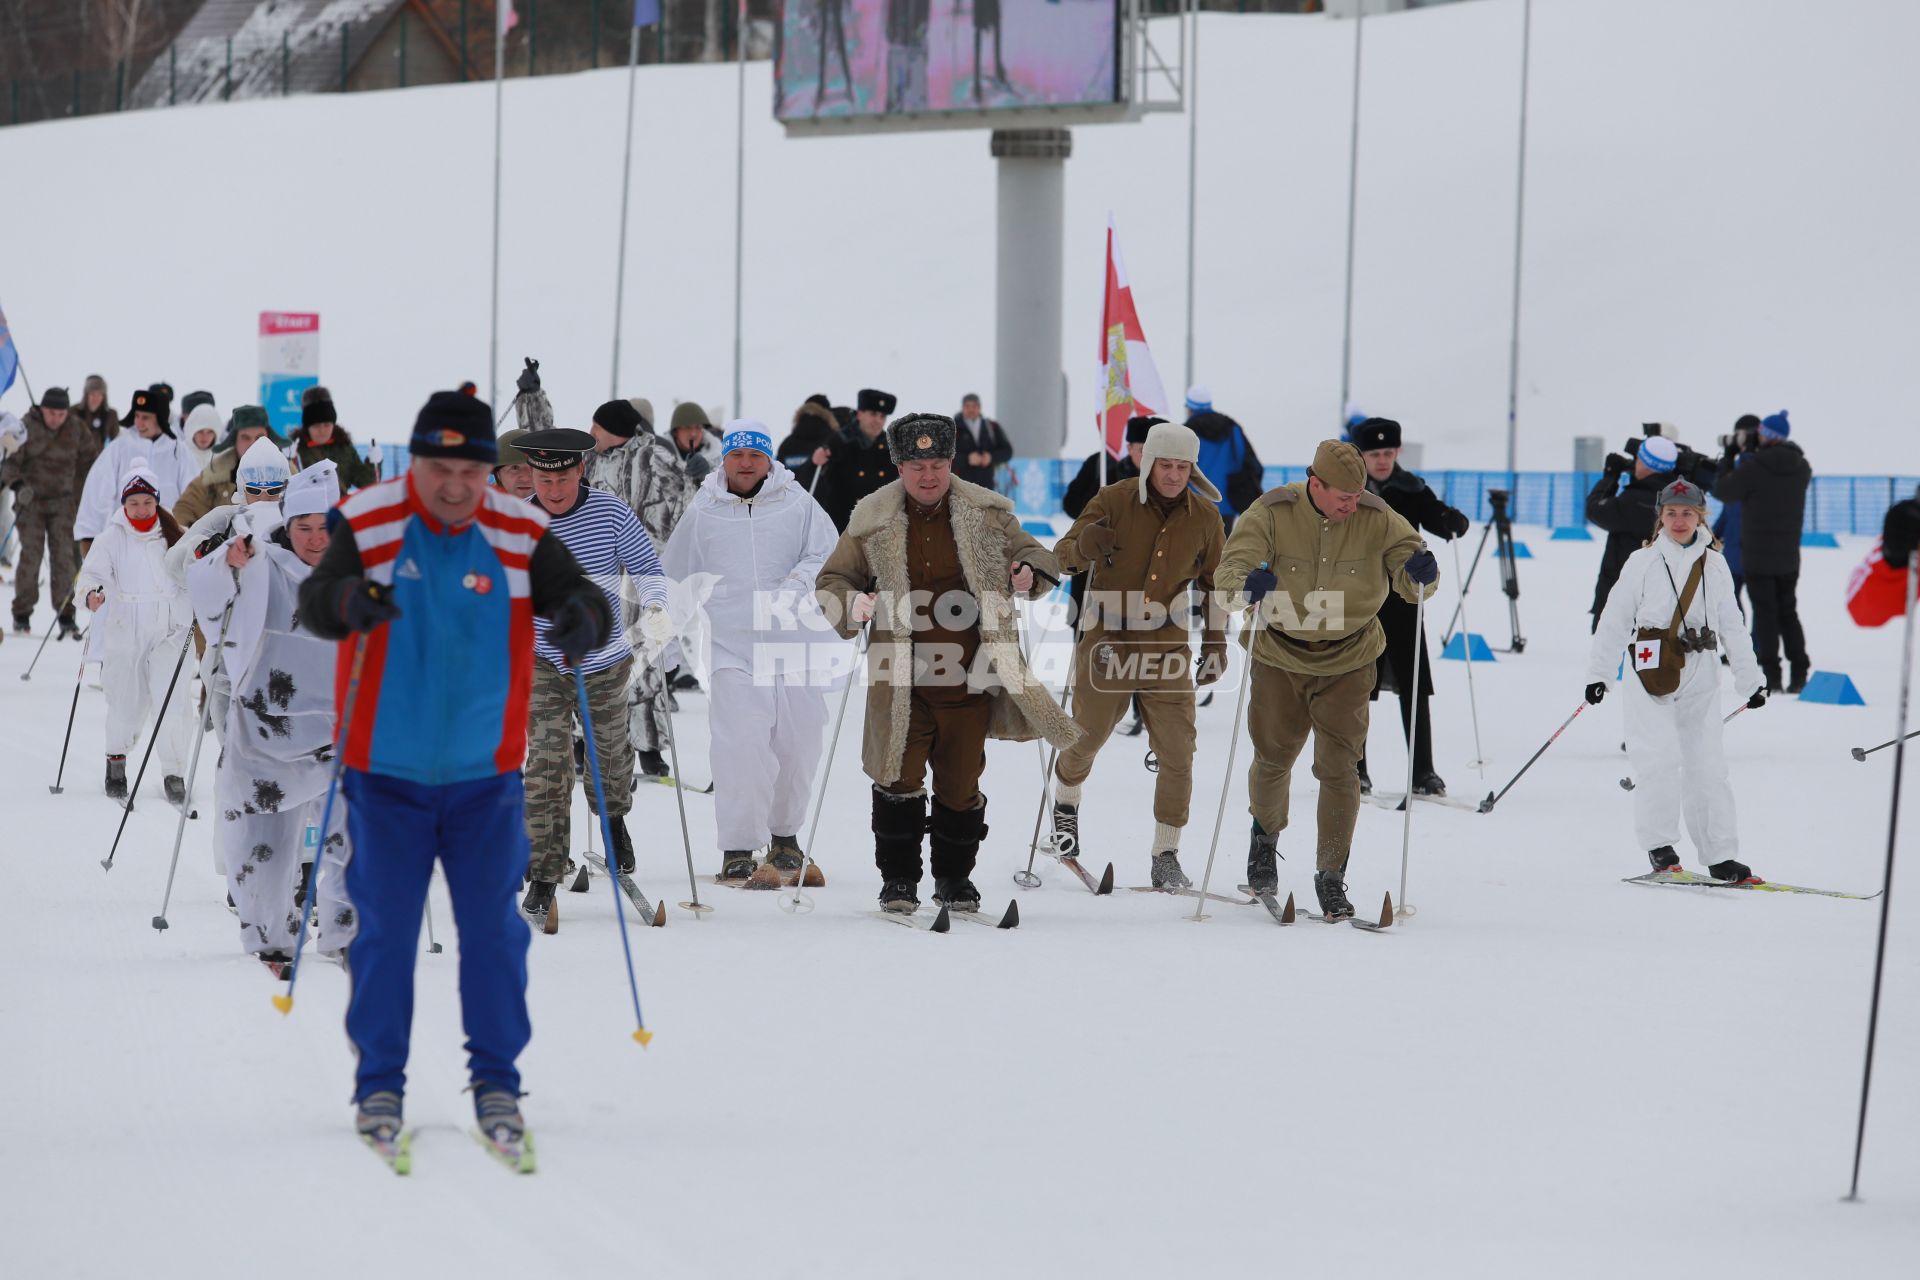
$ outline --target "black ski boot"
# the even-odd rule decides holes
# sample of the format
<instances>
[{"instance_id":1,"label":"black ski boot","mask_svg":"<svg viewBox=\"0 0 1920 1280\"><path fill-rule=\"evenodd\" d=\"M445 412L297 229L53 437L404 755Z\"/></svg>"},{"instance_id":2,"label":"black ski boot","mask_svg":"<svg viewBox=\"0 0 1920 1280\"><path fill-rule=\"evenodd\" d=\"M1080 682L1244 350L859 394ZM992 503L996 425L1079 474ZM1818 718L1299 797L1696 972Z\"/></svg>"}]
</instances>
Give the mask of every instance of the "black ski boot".
<instances>
[{"instance_id":1,"label":"black ski boot","mask_svg":"<svg viewBox=\"0 0 1920 1280\"><path fill-rule=\"evenodd\" d=\"M974 808L954 811L934 800L929 825L930 860L935 883L934 899L955 911L978 911L982 897L969 878L974 867L979 846L988 829L984 819L986 800L983 795Z\"/></svg>"},{"instance_id":2,"label":"black ski boot","mask_svg":"<svg viewBox=\"0 0 1920 1280\"><path fill-rule=\"evenodd\" d=\"M922 842L927 830L927 795L923 789L907 794L890 793L873 787L871 825L875 843L875 861L883 881L879 899L884 910L911 914L918 906L917 886L922 876Z\"/></svg>"},{"instance_id":3,"label":"black ski boot","mask_svg":"<svg viewBox=\"0 0 1920 1280\"><path fill-rule=\"evenodd\" d=\"M1373 788L1372 783L1366 762L1364 758L1358 762L1356 771L1358 778L1360 792L1361 796L1371 796Z\"/></svg>"},{"instance_id":4,"label":"black ski boot","mask_svg":"<svg viewBox=\"0 0 1920 1280\"><path fill-rule=\"evenodd\" d=\"M655 749L643 749L637 753L637 765L641 774L650 778L670 778L670 770L667 763L659 751Z\"/></svg>"},{"instance_id":5,"label":"black ski boot","mask_svg":"<svg viewBox=\"0 0 1920 1280\"><path fill-rule=\"evenodd\" d=\"M274 976L283 981L291 980L293 958L288 952L275 950L259 953L258 957Z\"/></svg>"},{"instance_id":6,"label":"black ski boot","mask_svg":"<svg viewBox=\"0 0 1920 1280\"><path fill-rule=\"evenodd\" d=\"M1648 852L1648 856L1654 872L1665 872L1677 870L1680 866L1681 860L1672 846L1662 846Z\"/></svg>"},{"instance_id":7,"label":"black ski boot","mask_svg":"<svg viewBox=\"0 0 1920 1280\"><path fill-rule=\"evenodd\" d=\"M1775 694L1783 692L1783 685L1778 664L1778 662L1763 666L1763 670L1766 680L1766 686L1769 694Z\"/></svg>"},{"instance_id":8,"label":"black ski boot","mask_svg":"<svg viewBox=\"0 0 1920 1280\"><path fill-rule=\"evenodd\" d=\"M1053 805L1053 846L1057 857L1077 857L1080 850L1078 827L1078 805L1055 801Z\"/></svg>"},{"instance_id":9,"label":"black ski boot","mask_svg":"<svg viewBox=\"0 0 1920 1280\"><path fill-rule=\"evenodd\" d=\"M1784 692L1791 695L1797 695L1804 691L1809 677L1810 667L1809 663L1795 662L1790 664L1790 675Z\"/></svg>"},{"instance_id":10,"label":"black ski boot","mask_svg":"<svg viewBox=\"0 0 1920 1280\"><path fill-rule=\"evenodd\" d=\"M1150 881L1154 888L1181 889L1191 888L1191 881L1180 866L1177 850L1169 850L1153 854L1151 862Z\"/></svg>"},{"instance_id":11,"label":"black ski boot","mask_svg":"<svg viewBox=\"0 0 1920 1280\"><path fill-rule=\"evenodd\" d=\"M780 872L783 884L790 885L804 873L804 887L824 887L824 878L817 865L807 858L798 843L796 836L773 835L770 840L768 861Z\"/></svg>"},{"instance_id":12,"label":"black ski boot","mask_svg":"<svg viewBox=\"0 0 1920 1280\"><path fill-rule=\"evenodd\" d=\"M1315 872L1315 888L1322 915L1329 921L1340 921L1352 918L1355 914L1354 909L1346 895L1346 887L1338 872Z\"/></svg>"},{"instance_id":13,"label":"black ski boot","mask_svg":"<svg viewBox=\"0 0 1920 1280\"><path fill-rule=\"evenodd\" d=\"M17 634L27 635L32 633L30 616L16 613L13 618L14 630Z\"/></svg>"},{"instance_id":14,"label":"black ski boot","mask_svg":"<svg viewBox=\"0 0 1920 1280\"><path fill-rule=\"evenodd\" d=\"M129 794L126 773L126 759L124 755L108 755L106 764L105 787L107 795L111 798L123 802L127 800Z\"/></svg>"},{"instance_id":15,"label":"black ski boot","mask_svg":"<svg viewBox=\"0 0 1920 1280\"><path fill-rule=\"evenodd\" d=\"M545 931L554 903L555 885L547 882L536 881L531 883L521 905L522 914L536 930Z\"/></svg>"},{"instance_id":16,"label":"black ski boot","mask_svg":"<svg viewBox=\"0 0 1920 1280\"><path fill-rule=\"evenodd\" d=\"M1422 772L1416 772L1413 783L1413 795L1420 796L1446 797L1446 783L1430 768Z\"/></svg>"},{"instance_id":17,"label":"black ski boot","mask_svg":"<svg viewBox=\"0 0 1920 1280\"><path fill-rule=\"evenodd\" d=\"M723 854L723 869L719 878L723 881L745 881L753 875L758 866L751 850L729 850Z\"/></svg>"},{"instance_id":18,"label":"black ski boot","mask_svg":"<svg viewBox=\"0 0 1920 1280\"><path fill-rule=\"evenodd\" d=\"M952 911L977 912L981 905L981 894L967 876L936 879L933 895L934 900L947 906Z\"/></svg>"},{"instance_id":19,"label":"black ski boot","mask_svg":"<svg viewBox=\"0 0 1920 1280\"><path fill-rule=\"evenodd\" d=\"M1708 866L1708 872L1714 879L1739 884L1754 884L1763 883L1746 864L1733 860L1727 860Z\"/></svg>"},{"instance_id":20,"label":"black ski boot","mask_svg":"<svg viewBox=\"0 0 1920 1280\"><path fill-rule=\"evenodd\" d=\"M1265 833L1256 820L1253 824L1248 859L1248 886L1257 892L1276 893L1278 888L1277 863L1277 834Z\"/></svg>"},{"instance_id":21,"label":"black ski boot","mask_svg":"<svg viewBox=\"0 0 1920 1280\"><path fill-rule=\"evenodd\" d=\"M70 609L59 614L57 619L58 625L58 638L62 640L69 639L80 639L81 635L73 613Z\"/></svg>"},{"instance_id":22,"label":"black ski boot","mask_svg":"<svg viewBox=\"0 0 1920 1280\"><path fill-rule=\"evenodd\" d=\"M630 874L635 870L636 863L633 845L624 821L624 816L609 816L607 820L613 843L616 856L615 862L618 872Z\"/></svg>"},{"instance_id":23,"label":"black ski boot","mask_svg":"<svg viewBox=\"0 0 1920 1280\"><path fill-rule=\"evenodd\" d=\"M169 774L164 776L163 783L164 793L168 802L178 807L185 807L187 800L186 790L184 780L181 776Z\"/></svg>"},{"instance_id":24,"label":"black ski boot","mask_svg":"<svg viewBox=\"0 0 1920 1280\"><path fill-rule=\"evenodd\" d=\"M677 693L682 692L701 692L701 686L697 678L689 671L683 669L672 678L670 686L671 690Z\"/></svg>"}]
</instances>

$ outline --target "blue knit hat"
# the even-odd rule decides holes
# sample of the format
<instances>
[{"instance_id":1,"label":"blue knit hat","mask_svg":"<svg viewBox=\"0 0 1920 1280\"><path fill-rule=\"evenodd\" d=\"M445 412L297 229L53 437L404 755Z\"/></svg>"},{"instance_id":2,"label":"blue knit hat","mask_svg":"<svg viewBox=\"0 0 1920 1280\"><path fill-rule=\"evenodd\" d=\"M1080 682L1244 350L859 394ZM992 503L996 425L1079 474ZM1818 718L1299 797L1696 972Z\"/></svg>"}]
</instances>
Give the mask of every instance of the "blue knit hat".
<instances>
[{"instance_id":1,"label":"blue knit hat","mask_svg":"<svg viewBox=\"0 0 1920 1280\"><path fill-rule=\"evenodd\" d=\"M1783 409L1776 414L1765 417L1760 423L1760 433L1763 438L1776 441L1784 441L1790 437L1790 426L1787 410Z\"/></svg>"},{"instance_id":2,"label":"blue knit hat","mask_svg":"<svg viewBox=\"0 0 1920 1280\"><path fill-rule=\"evenodd\" d=\"M1664 436L1657 435L1644 438L1637 453L1639 462L1653 472L1665 473L1675 470L1678 462L1678 448L1673 441Z\"/></svg>"},{"instance_id":3,"label":"blue knit hat","mask_svg":"<svg viewBox=\"0 0 1920 1280\"><path fill-rule=\"evenodd\" d=\"M728 422L723 437L723 457L737 450L756 450L771 459L773 455L773 442L764 425L756 420L738 419Z\"/></svg>"}]
</instances>

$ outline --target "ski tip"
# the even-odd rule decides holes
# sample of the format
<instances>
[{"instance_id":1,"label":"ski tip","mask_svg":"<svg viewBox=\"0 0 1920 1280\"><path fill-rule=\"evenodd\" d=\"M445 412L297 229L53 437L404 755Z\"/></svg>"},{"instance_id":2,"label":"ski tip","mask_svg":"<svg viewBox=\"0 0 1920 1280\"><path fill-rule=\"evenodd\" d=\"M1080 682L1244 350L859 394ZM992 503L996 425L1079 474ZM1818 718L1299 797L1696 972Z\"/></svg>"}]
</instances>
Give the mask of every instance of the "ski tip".
<instances>
[{"instance_id":1,"label":"ski tip","mask_svg":"<svg viewBox=\"0 0 1920 1280\"><path fill-rule=\"evenodd\" d=\"M289 1014L293 1007L293 997L289 994L276 994L271 998L275 1008L284 1015Z\"/></svg>"},{"instance_id":2,"label":"ski tip","mask_svg":"<svg viewBox=\"0 0 1920 1280\"><path fill-rule=\"evenodd\" d=\"M996 927L1000 929L1012 929L1018 927L1020 921L1020 917L1017 900L1010 900L1009 907Z\"/></svg>"},{"instance_id":3,"label":"ski tip","mask_svg":"<svg viewBox=\"0 0 1920 1280\"><path fill-rule=\"evenodd\" d=\"M632 1038L644 1048L650 1045L654 1037L654 1033L642 1026L632 1033Z\"/></svg>"},{"instance_id":4,"label":"ski tip","mask_svg":"<svg viewBox=\"0 0 1920 1280\"><path fill-rule=\"evenodd\" d=\"M935 919L929 928L931 932L940 933L946 933L950 931L950 914L947 906L943 903Z\"/></svg>"},{"instance_id":5,"label":"ski tip","mask_svg":"<svg viewBox=\"0 0 1920 1280\"><path fill-rule=\"evenodd\" d=\"M667 912L665 899L657 904L651 921L652 927L664 927L667 921Z\"/></svg>"},{"instance_id":6,"label":"ski tip","mask_svg":"<svg viewBox=\"0 0 1920 1280\"><path fill-rule=\"evenodd\" d=\"M1113 892L1114 882L1114 868L1111 861L1106 867L1098 887L1095 892L1097 897L1109 895Z\"/></svg>"},{"instance_id":7,"label":"ski tip","mask_svg":"<svg viewBox=\"0 0 1920 1280\"><path fill-rule=\"evenodd\" d=\"M1395 917L1390 891L1383 896L1383 907L1377 926L1383 929L1393 925Z\"/></svg>"},{"instance_id":8,"label":"ski tip","mask_svg":"<svg viewBox=\"0 0 1920 1280\"><path fill-rule=\"evenodd\" d=\"M1296 911L1294 895L1290 892L1281 916L1281 923L1286 924L1293 924L1296 918Z\"/></svg>"}]
</instances>

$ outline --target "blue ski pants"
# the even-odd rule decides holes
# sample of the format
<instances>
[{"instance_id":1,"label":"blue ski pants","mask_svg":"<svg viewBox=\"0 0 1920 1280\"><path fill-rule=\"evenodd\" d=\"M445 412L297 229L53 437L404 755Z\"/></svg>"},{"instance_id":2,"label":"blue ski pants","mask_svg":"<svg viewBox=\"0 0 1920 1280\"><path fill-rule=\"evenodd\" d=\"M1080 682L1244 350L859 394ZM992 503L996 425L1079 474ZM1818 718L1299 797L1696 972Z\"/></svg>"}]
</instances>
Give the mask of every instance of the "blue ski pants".
<instances>
[{"instance_id":1,"label":"blue ski pants","mask_svg":"<svg viewBox=\"0 0 1920 1280\"><path fill-rule=\"evenodd\" d=\"M359 912L359 930L346 955L351 987L345 1027L358 1056L355 1101L382 1090L404 1093L414 997L414 973L424 906L434 862L440 860L450 892L458 937L459 983L471 1079L520 1093L516 1059L532 1037L526 998L529 928L515 904L529 858L522 775L517 771L471 781L434 786L348 768L343 775L352 852L346 875L348 896Z\"/></svg>"}]
</instances>

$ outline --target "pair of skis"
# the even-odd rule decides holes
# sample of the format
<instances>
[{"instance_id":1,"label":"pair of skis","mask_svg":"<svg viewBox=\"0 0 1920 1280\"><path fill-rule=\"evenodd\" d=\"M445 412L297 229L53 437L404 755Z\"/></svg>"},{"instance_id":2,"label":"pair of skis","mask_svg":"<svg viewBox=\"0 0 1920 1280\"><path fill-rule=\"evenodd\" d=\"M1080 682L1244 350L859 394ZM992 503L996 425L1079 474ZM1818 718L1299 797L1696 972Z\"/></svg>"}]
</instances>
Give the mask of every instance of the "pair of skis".
<instances>
[{"instance_id":1,"label":"pair of skis","mask_svg":"<svg viewBox=\"0 0 1920 1280\"><path fill-rule=\"evenodd\" d=\"M587 865L596 873L604 877L611 876L633 905L641 920L652 927L662 927L666 924L667 912L665 900L655 904L650 901L627 872L610 870L605 858L597 852L590 852L585 855Z\"/></svg>"},{"instance_id":2,"label":"pair of skis","mask_svg":"<svg viewBox=\"0 0 1920 1280\"><path fill-rule=\"evenodd\" d=\"M531 1130L523 1130L518 1140L504 1135L488 1135L477 1128L471 1131L475 1139L495 1161L516 1174L529 1175L537 1172L537 1156ZM361 1140L396 1176L409 1176L412 1170L412 1129L402 1129L390 1139L373 1134L361 1134Z\"/></svg>"},{"instance_id":3,"label":"pair of skis","mask_svg":"<svg viewBox=\"0 0 1920 1280\"><path fill-rule=\"evenodd\" d=\"M1728 889L1760 892L1810 895L1862 901L1879 898L1881 891L1868 894L1861 894L1761 881L1741 882L1721 880L1682 869L1677 869L1624 878L1624 883L1711 889Z\"/></svg>"},{"instance_id":4,"label":"pair of skis","mask_svg":"<svg viewBox=\"0 0 1920 1280\"><path fill-rule=\"evenodd\" d=\"M880 918L896 925L934 933L949 933L952 920L957 919L1000 930L1010 930L1018 927L1020 921L1017 900L1010 900L1008 908L997 921L976 911L954 911L947 904L941 903L937 912L930 920L923 920L918 911L908 913L879 910L872 913Z\"/></svg>"},{"instance_id":5,"label":"pair of skis","mask_svg":"<svg viewBox=\"0 0 1920 1280\"><path fill-rule=\"evenodd\" d=\"M1256 898L1280 926L1293 925L1298 917L1291 892L1283 908L1274 892L1255 889L1247 885L1240 885L1239 890ZM1379 933L1391 927L1394 921L1394 910L1389 892L1385 897L1379 920L1367 920L1356 916L1343 918L1345 923L1366 932ZM1329 918L1323 914L1308 912L1305 918L1321 923L1334 924L1344 922Z\"/></svg>"}]
</instances>

